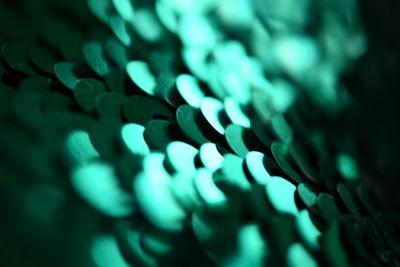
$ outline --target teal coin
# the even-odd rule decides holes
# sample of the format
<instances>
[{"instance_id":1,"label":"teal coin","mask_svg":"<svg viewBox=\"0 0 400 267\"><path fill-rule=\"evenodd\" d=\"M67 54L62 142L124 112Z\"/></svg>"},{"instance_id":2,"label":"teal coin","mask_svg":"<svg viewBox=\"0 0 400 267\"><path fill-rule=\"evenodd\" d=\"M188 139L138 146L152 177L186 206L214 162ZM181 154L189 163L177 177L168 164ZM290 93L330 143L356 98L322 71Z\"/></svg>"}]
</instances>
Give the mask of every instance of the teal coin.
<instances>
[{"instance_id":1,"label":"teal coin","mask_svg":"<svg viewBox=\"0 0 400 267\"><path fill-rule=\"evenodd\" d=\"M102 117L114 117L120 119L122 115L122 104L125 98L123 95L117 93L111 92L103 92L96 97L96 110L98 114Z\"/></svg>"},{"instance_id":2,"label":"teal coin","mask_svg":"<svg viewBox=\"0 0 400 267\"><path fill-rule=\"evenodd\" d=\"M224 154L224 159L223 163L222 168L223 181L230 185L234 186L241 190L246 191L250 190L250 184L245 173L244 174L243 165L243 159L233 154Z\"/></svg>"},{"instance_id":3,"label":"teal coin","mask_svg":"<svg viewBox=\"0 0 400 267\"><path fill-rule=\"evenodd\" d=\"M152 255L156 256L162 256L170 252L174 247L175 240L169 235L161 231L157 231L154 227L147 226L142 229L141 234L142 235L141 239L141 243L144 251Z\"/></svg>"},{"instance_id":4,"label":"teal coin","mask_svg":"<svg viewBox=\"0 0 400 267\"><path fill-rule=\"evenodd\" d=\"M30 77L25 79L21 82L19 86L21 90L37 92L43 94L49 91L50 84L51 80L49 78L45 77L37 76L33 76L35 77Z\"/></svg>"},{"instance_id":5,"label":"teal coin","mask_svg":"<svg viewBox=\"0 0 400 267\"><path fill-rule=\"evenodd\" d=\"M144 172L139 173L133 181L133 191L139 207L141 211L145 216L149 222L159 229L168 232L174 233L179 232L183 229L186 213L174 197L171 191L170 185L171 181L170 177L163 167L164 154L153 153L146 156L144 160Z\"/></svg>"},{"instance_id":6,"label":"teal coin","mask_svg":"<svg viewBox=\"0 0 400 267\"><path fill-rule=\"evenodd\" d=\"M304 145L303 145L298 142L294 140L293 139L289 145L289 150L291 158L292 158L304 175L306 177L311 181L314 183L319 184L321 183L321 179L320 175L315 168L312 163Z\"/></svg>"},{"instance_id":7,"label":"teal coin","mask_svg":"<svg viewBox=\"0 0 400 267\"><path fill-rule=\"evenodd\" d=\"M57 61L55 55L54 55L49 51L43 48L38 46L39 47L33 47L30 54L31 56L31 60L35 67L47 74L49 75L53 75L54 74L54 70L53 68Z\"/></svg>"},{"instance_id":8,"label":"teal coin","mask_svg":"<svg viewBox=\"0 0 400 267\"><path fill-rule=\"evenodd\" d=\"M119 154L121 147L118 146L119 129L121 126L121 122L112 118L105 118L95 123L93 123L89 129L90 139L93 145L100 154L101 154L102 158L110 160L115 159Z\"/></svg>"},{"instance_id":9,"label":"teal coin","mask_svg":"<svg viewBox=\"0 0 400 267\"><path fill-rule=\"evenodd\" d=\"M286 144L288 144L292 139L293 135L293 131L286 121L283 115L276 115L272 117L271 123L272 129L275 134L280 140Z\"/></svg>"},{"instance_id":10,"label":"teal coin","mask_svg":"<svg viewBox=\"0 0 400 267\"><path fill-rule=\"evenodd\" d=\"M337 168L341 176L346 180L355 180L359 179L359 173L358 166L356 162L350 155L343 153L339 155L338 154L336 161Z\"/></svg>"},{"instance_id":11,"label":"teal coin","mask_svg":"<svg viewBox=\"0 0 400 267\"><path fill-rule=\"evenodd\" d=\"M221 102L217 99L209 97L205 97L207 98L203 98L200 104L200 109L202 114L206 120L214 130L218 133L222 135L225 133L225 129L228 123L228 120L224 117L223 113L225 112L224 109L223 103Z\"/></svg>"},{"instance_id":12,"label":"teal coin","mask_svg":"<svg viewBox=\"0 0 400 267\"><path fill-rule=\"evenodd\" d=\"M211 171L215 171L222 167L223 160L223 156L221 154L218 150L217 146L213 143L206 143L202 144L199 151L200 159L204 166Z\"/></svg>"},{"instance_id":13,"label":"teal coin","mask_svg":"<svg viewBox=\"0 0 400 267\"><path fill-rule=\"evenodd\" d=\"M97 150L93 146L87 132L82 130L75 130L68 135L66 142L67 148L70 154L74 160L78 163L83 164L88 162L99 157L100 156Z\"/></svg>"},{"instance_id":14,"label":"teal coin","mask_svg":"<svg viewBox=\"0 0 400 267\"><path fill-rule=\"evenodd\" d=\"M131 122L137 123L143 125L145 125L149 121L155 118L159 118L172 119L174 118L171 108L166 104L160 100L149 96L139 95L136 95L125 98L123 105L123 111L126 118Z\"/></svg>"},{"instance_id":15,"label":"teal coin","mask_svg":"<svg viewBox=\"0 0 400 267\"><path fill-rule=\"evenodd\" d=\"M340 234L340 228L338 224L333 224L322 234L321 239L322 251L326 261L328 262L330 266L335 267L350 266L349 260L345 250L343 246L342 240Z\"/></svg>"},{"instance_id":16,"label":"teal coin","mask_svg":"<svg viewBox=\"0 0 400 267\"><path fill-rule=\"evenodd\" d=\"M211 171L207 169L203 168L199 168L196 172L194 179L195 188L199 195L202 201L203 201L209 206L227 206L227 199L225 195L216 185L213 180L213 176Z\"/></svg>"},{"instance_id":17,"label":"teal coin","mask_svg":"<svg viewBox=\"0 0 400 267\"><path fill-rule=\"evenodd\" d=\"M236 124L246 128L250 128L251 124L250 120L243 110L239 103L231 97L227 97L224 101L225 112L234 125L235 124Z\"/></svg>"},{"instance_id":18,"label":"teal coin","mask_svg":"<svg viewBox=\"0 0 400 267\"><path fill-rule=\"evenodd\" d=\"M292 179L296 182L299 183L303 182L303 179L294 168L293 168L288 159L288 148L286 144L275 142L271 145L271 150L274 157L277 162L284 172Z\"/></svg>"},{"instance_id":19,"label":"teal coin","mask_svg":"<svg viewBox=\"0 0 400 267\"><path fill-rule=\"evenodd\" d=\"M106 41L105 48L107 54L111 61L121 69L125 69L126 64L128 63L129 55L128 51L127 50L119 41L112 37L111 37Z\"/></svg>"},{"instance_id":20,"label":"teal coin","mask_svg":"<svg viewBox=\"0 0 400 267\"><path fill-rule=\"evenodd\" d=\"M288 248L287 257L287 262L289 267L300 267L304 266L311 267L316 267L318 266L317 262L307 251L302 245L298 243L294 243Z\"/></svg>"},{"instance_id":21,"label":"teal coin","mask_svg":"<svg viewBox=\"0 0 400 267\"><path fill-rule=\"evenodd\" d=\"M111 261L113 265L117 267L125 267L129 266L129 265L120 249L120 246L112 235L100 235L93 238L90 247L90 253L93 259L97 266L102 267L106 267Z\"/></svg>"},{"instance_id":22,"label":"teal coin","mask_svg":"<svg viewBox=\"0 0 400 267\"><path fill-rule=\"evenodd\" d=\"M132 37L133 35L128 23L121 18L117 16L114 15L108 18L110 27L114 34L122 44L128 47L132 44Z\"/></svg>"},{"instance_id":23,"label":"teal coin","mask_svg":"<svg viewBox=\"0 0 400 267\"><path fill-rule=\"evenodd\" d=\"M201 205L201 201L200 201L198 193L196 191L194 181L194 174L191 174L178 172L178 173L173 174L172 178L172 182L171 189L172 193L177 200L187 212L191 212L197 206Z\"/></svg>"},{"instance_id":24,"label":"teal coin","mask_svg":"<svg viewBox=\"0 0 400 267\"><path fill-rule=\"evenodd\" d=\"M133 5L130 0L113 0L112 3L118 13L124 20L131 21L134 19L135 14L135 10Z\"/></svg>"},{"instance_id":25,"label":"teal coin","mask_svg":"<svg viewBox=\"0 0 400 267\"><path fill-rule=\"evenodd\" d=\"M111 69L109 73L104 76L104 79L106 84L111 91L117 93L124 94L126 90L126 73L122 70L118 68L113 68L115 69Z\"/></svg>"},{"instance_id":26,"label":"teal coin","mask_svg":"<svg viewBox=\"0 0 400 267\"><path fill-rule=\"evenodd\" d=\"M141 90L150 95L154 95L157 83L156 85L156 79L152 72L151 71L147 63L142 61L130 61L126 66L126 70L130 78Z\"/></svg>"},{"instance_id":27,"label":"teal coin","mask_svg":"<svg viewBox=\"0 0 400 267\"><path fill-rule=\"evenodd\" d=\"M342 201L348 210L355 216L359 218L361 217L360 209L353 194L344 184L340 183L337 186L337 190Z\"/></svg>"},{"instance_id":28,"label":"teal coin","mask_svg":"<svg viewBox=\"0 0 400 267\"><path fill-rule=\"evenodd\" d=\"M321 233L311 220L309 212L306 210L302 210L296 218L296 227L298 234L307 247L315 251L320 247L319 242L319 238L321 234Z\"/></svg>"},{"instance_id":29,"label":"teal coin","mask_svg":"<svg viewBox=\"0 0 400 267\"><path fill-rule=\"evenodd\" d=\"M144 132L144 137L147 143L151 149L162 151L166 151L168 145L173 141L178 140L176 134L178 130L176 126L165 120L156 119L150 121L146 124L146 128Z\"/></svg>"},{"instance_id":30,"label":"teal coin","mask_svg":"<svg viewBox=\"0 0 400 267\"><path fill-rule=\"evenodd\" d=\"M98 19L107 25L110 14L110 13L112 6L111 1L103 0L88 0L88 2L87 3L90 10L96 17Z\"/></svg>"},{"instance_id":31,"label":"teal coin","mask_svg":"<svg viewBox=\"0 0 400 267\"><path fill-rule=\"evenodd\" d=\"M144 133L145 129L142 125L131 123L126 123L121 129L121 133L122 139L130 151L134 154L146 155L146 154L150 153L150 150L144 138Z\"/></svg>"},{"instance_id":32,"label":"teal coin","mask_svg":"<svg viewBox=\"0 0 400 267\"><path fill-rule=\"evenodd\" d=\"M106 90L105 86L101 81L94 79L89 78L85 78L83 79L79 79L74 90L74 95L77 102L80 107L83 111L90 112L94 110L96 104L96 100L97 96L107 91Z\"/></svg>"},{"instance_id":33,"label":"teal coin","mask_svg":"<svg viewBox=\"0 0 400 267\"><path fill-rule=\"evenodd\" d=\"M182 74L177 77L176 82L176 87L179 93L185 101L187 103L191 106L194 107L199 108L202 100L205 96L204 92L203 91L200 87L198 81L194 76L187 74Z\"/></svg>"},{"instance_id":34,"label":"teal coin","mask_svg":"<svg viewBox=\"0 0 400 267\"><path fill-rule=\"evenodd\" d=\"M246 166L254 181L261 185L265 185L266 184L272 179L270 173L265 169L264 160L264 156L265 155L260 152L256 151L251 151L246 155L245 162L245 166Z\"/></svg>"},{"instance_id":35,"label":"teal coin","mask_svg":"<svg viewBox=\"0 0 400 267\"><path fill-rule=\"evenodd\" d=\"M35 71L32 68L29 61L27 53L27 48L22 45L18 44L9 44L7 45L3 45L2 50L1 48L2 56L2 57L4 61L11 69L27 75L35 75Z\"/></svg>"},{"instance_id":36,"label":"teal coin","mask_svg":"<svg viewBox=\"0 0 400 267\"><path fill-rule=\"evenodd\" d=\"M246 156L250 151L248 147L246 145L243 139L244 137L244 128L238 125L232 124L230 124L226 129L225 133L225 137L228 144L233 151L239 156L243 158L247 157Z\"/></svg>"},{"instance_id":37,"label":"teal coin","mask_svg":"<svg viewBox=\"0 0 400 267\"><path fill-rule=\"evenodd\" d=\"M295 192L296 188L293 184L286 180L280 177L272 177L266 185L266 190L267 196L271 204L278 212L287 213L295 215L299 212L295 202Z\"/></svg>"},{"instance_id":38,"label":"teal coin","mask_svg":"<svg viewBox=\"0 0 400 267\"><path fill-rule=\"evenodd\" d=\"M86 61L86 62L94 72L100 76L103 76L107 74L110 70L109 64L104 56L103 48L100 42L93 41L86 43L83 47L83 55Z\"/></svg>"},{"instance_id":39,"label":"teal coin","mask_svg":"<svg viewBox=\"0 0 400 267\"><path fill-rule=\"evenodd\" d=\"M336 221L340 218L341 214L335 202L334 198L330 195L326 193L321 193L318 197L317 201L317 205L319 212L320 216L322 217L327 224L331 224L331 223Z\"/></svg>"},{"instance_id":40,"label":"teal coin","mask_svg":"<svg viewBox=\"0 0 400 267\"><path fill-rule=\"evenodd\" d=\"M265 265L265 261L268 256L270 252L267 246L267 243L262 234L262 229L261 231L260 226L254 223L242 225L237 234L238 244L237 249L234 254L229 257L225 266L238 266L248 266L261 267Z\"/></svg>"},{"instance_id":41,"label":"teal coin","mask_svg":"<svg viewBox=\"0 0 400 267\"><path fill-rule=\"evenodd\" d=\"M317 202L317 192L315 192L315 189L314 189L308 185L303 183L302 183L298 185L297 190L298 193L300 197L303 202L307 207L311 207L315 205Z\"/></svg>"},{"instance_id":42,"label":"teal coin","mask_svg":"<svg viewBox=\"0 0 400 267\"><path fill-rule=\"evenodd\" d=\"M99 162L93 162L83 165L74 170L71 183L78 194L90 204L101 212L109 216L116 217L124 217L130 215L134 211L133 200L130 194L123 191L118 184L117 178L112 167L107 164Z\"/></svg>"},{"instance_id":43,"label":"teal coin","mask_svg":"<svg viewBox=\"0 0 400 267\"><path fill-rule=\"evenodd\" d=\"M54 65L54 74L63 85L72 90L74 90L77 84L78 80L79 79L77 73L76 75L77 66L72 62L60 62Z\"/></svg>"},{"instance_id":44,"label":"teal coin","mask_svg":"<svg viewBox=\"0 0 400 267\"><path fill-rule=\"evenodd\" d=\"M204 135L202 131L204 125L200 123L199 114L198 110L188 105L181 105L176 112L176 117L178 124L183 132L184 132L185 136L195 143L199 145L210 142Z\"/></svg>"},{"instance_id":45,"label":"teal coin","mask_svg":"<svg viewBox=\"0 0 400 267\"><path fill-rule=\"evenodd\" d=\"M196 156L198 153L198 149L186 143L178 141L174 141L169 143L167 147L166 153L167 157L167 164L170 164L175 172L181 172L191 174L195 173L196 169L194 161Z\"/></svg>"}]
</instances>

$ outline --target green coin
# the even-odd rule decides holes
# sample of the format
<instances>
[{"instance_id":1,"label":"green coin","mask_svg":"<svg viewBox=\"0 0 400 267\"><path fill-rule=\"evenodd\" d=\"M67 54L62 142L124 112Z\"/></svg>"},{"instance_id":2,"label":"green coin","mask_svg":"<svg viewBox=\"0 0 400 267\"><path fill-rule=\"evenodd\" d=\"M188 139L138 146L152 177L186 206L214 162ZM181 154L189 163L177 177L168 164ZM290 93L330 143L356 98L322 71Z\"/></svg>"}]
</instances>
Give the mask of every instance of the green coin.
<instances>
[{"instance_id":1,"label":"green coin","mask_svg":"<svg viewBox=\"0 0 400 267\"><path fill-rule=\"evenodd\" d=\"M110 70L109 65L105 58L103 54L103 50L102 46L99 42L93 41L86 43L83 47L83 55L87 63L93 71L99 75L99 76L103 76L107 74Z\"/></svg>"},{"instance_id":2,"label":"green coin","mask_svg":"<svg viewBox=\"0 0 400 267\"><path fill-rule=\"evenodd\" d=\"M123 140L125 144L133 154L136 154L145 155L151 152L144 138L144 133L145 129L142 125L131 123L127 123L122 127L121 131L121 135Z\"/></svg>"},{"instance_id":3,"label":"green coin","mask_svg":"<svg viewBox=\"0 0 400 267\"><path fill-rule=\"evenodd\" d=\"M88 78L78 79L76 86L74 90L74 96L80 107L83 111L90 112L94 110L96 103L96 99L100 94L105 92L106 90L105 86L101 81L94 79Z\"/></svg>"},{"instance_id":4,"label":"green coin","mask_svg":"<svg viewBox=\"0 0 400 267\"><path fill-rule=\"evenodd\" d=\"M149 121L155 118L173 119L174 117L170 107L160 100L149 96L141 95L135 95L125 98L123 106L123 111L126 118L131 122L137 123L143 125L145 125Z\"/></svg>"},{"instance_id":5,"label":"green coin","mask_svg":"<svg viewBox=\"0 0 400 267\"><path fill-rule=\"evenodd\" d=\"M112 117L121 118L122 114L122 104L125 98L123 95L117 93L111 92L106 92L102 93L96 97L96 109L99 115L103 117Z\"/></svg>"}]
</instances>

